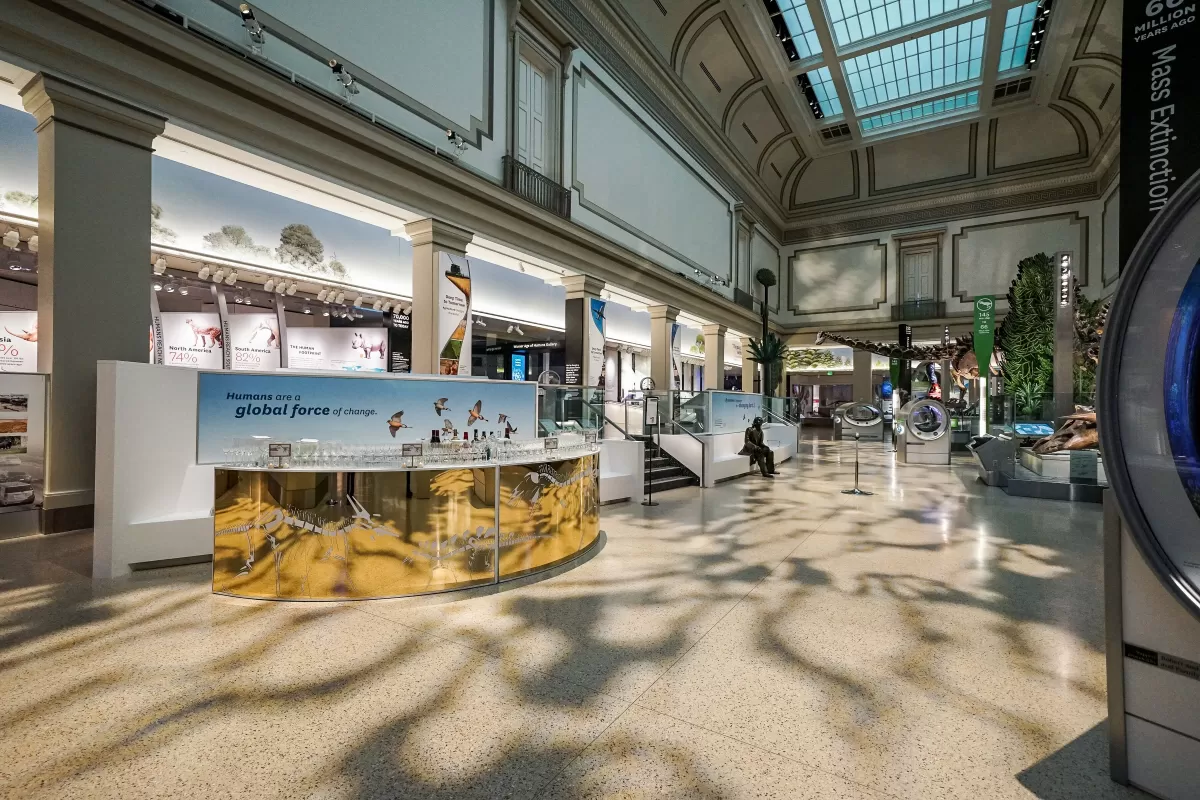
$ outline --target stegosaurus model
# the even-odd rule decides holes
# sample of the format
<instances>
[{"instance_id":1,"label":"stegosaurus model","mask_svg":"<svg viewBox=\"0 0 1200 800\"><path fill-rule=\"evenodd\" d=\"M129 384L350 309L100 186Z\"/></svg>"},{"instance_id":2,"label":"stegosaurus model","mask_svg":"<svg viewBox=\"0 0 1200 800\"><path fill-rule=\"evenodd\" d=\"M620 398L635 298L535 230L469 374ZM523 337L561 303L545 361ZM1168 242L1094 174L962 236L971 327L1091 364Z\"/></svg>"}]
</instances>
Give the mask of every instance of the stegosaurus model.
<instances>
[{"instance_id":1,"label":"stegosaurus model","mask_svg":"<svg viewBox=\"0 0 1200 800\"><path fill-rule=\"evenodd\" d=\"M943 345L900 347L898 343L884 343L858 339L822 331L817 334L815 343L819 345L830 342L839 344L889 358L905 358L922 361L949 361L956 385L963 388L965 379L979 378L978 364L973 347L973 333L956 338L955 342ZM1000 358L999 351L994 351L992 361L994 370Z\"/></svg>"}]
</instances>

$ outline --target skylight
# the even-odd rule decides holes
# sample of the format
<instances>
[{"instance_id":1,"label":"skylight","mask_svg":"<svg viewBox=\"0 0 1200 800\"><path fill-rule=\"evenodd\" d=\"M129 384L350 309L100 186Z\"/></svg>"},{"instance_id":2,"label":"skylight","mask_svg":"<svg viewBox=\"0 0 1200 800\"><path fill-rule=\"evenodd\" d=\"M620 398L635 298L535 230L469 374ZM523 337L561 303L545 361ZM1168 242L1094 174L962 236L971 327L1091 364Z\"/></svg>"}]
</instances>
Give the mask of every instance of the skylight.
<instances>
[{"instance_id":1,"label":"skylight","mask_svg":"<svg viewBox=\"0 0 1200 800\"><path fill-rule=\"evenodd\" d=\"M851 95L857 108L864 108L952 86L980 78L986 23L984 17L848 59L843 64Z\"/></svg>"},{"instance_id":2,"label":"skylight","mask_svg":"<svg viewBox=\"0 0 1200 800\"><path fill-rule=\"evenodd\" d=\"M824 66L816 70L810 71L806 75L811 85L814 96L820 106L823 116L836 116L843 113L842 105L837 95L829 67Z\"/></svg>"},{"instance_id":3,"label":"skylight","mask_svg":"<svg viewBox=\"0 0 1200 800\"><path fill-rule=\"evenodd\" d=\"M805 0L764 0L764 4L787 56L790 61L804 60L821 54L821 49L814 25Z\"/></svg>"},{"instance_id":4,"label":"skylight","mask_svg":"<svg viewBox=\"0 0 1200 800\"><path fill-rule=\"evenodd\" d=\"M885 34L903 27L926 21L977 3L982 0L826 0L831 25L837 44L843 46Z\"/></svg>"},{"instance_id":5,"label":"skylight","mask_svg":"<svg viewBox=\"0 0 1200 800\"><path fill-rule=\"evenodd\" d=\"M860 125L864 133L917 120L958 111L978 108L979 94L978 89L963 93L883 113L860 120Z\"/></svg>"},{"instance_id":6,"label":"skylight","mask_svg":"<svg viewBox=\"0 0 1200 800\"><path fill-rule=\"evenodd\" d=\"M1005 25L1002 37L1000 58L998 69L1003 72L1024 66L1036 17L1038 2L1034 0L1023 5L1009 9L1006 15Z\"/></svg>"}]
</instances>

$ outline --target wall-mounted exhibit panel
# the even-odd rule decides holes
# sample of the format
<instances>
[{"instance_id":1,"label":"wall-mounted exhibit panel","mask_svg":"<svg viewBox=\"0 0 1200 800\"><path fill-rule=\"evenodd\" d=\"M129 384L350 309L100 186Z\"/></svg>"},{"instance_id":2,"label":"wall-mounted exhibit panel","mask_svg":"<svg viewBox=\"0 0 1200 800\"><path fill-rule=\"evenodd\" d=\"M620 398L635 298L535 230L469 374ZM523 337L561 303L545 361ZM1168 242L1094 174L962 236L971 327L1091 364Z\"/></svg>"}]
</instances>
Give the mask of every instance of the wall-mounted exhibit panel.
<instances>
[{"instance_id":1,"label":"wall-mounted exhibit panel","mask_svg":"<svg viewBox=\"0 0 1200 800\"><path fill-rule=\"evenodd\" d=\"M45 422L48 378L40 374L6 374L0 374L0 513L40 507L43 500L45 449Z\"/></svg>"}]
</instances>

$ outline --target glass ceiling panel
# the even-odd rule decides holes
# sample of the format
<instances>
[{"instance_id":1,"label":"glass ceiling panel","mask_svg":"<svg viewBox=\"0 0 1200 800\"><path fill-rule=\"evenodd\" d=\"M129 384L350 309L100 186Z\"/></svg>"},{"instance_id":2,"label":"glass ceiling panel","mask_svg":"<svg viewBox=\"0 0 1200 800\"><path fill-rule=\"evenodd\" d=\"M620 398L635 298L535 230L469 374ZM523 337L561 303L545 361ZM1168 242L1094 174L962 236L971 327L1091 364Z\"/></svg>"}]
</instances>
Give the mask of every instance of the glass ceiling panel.
<instances>
[{"instance_id":1,"label":"glass ceiling panel","mask_svg":"<svg viewBox=\"0 0 1200 800\"><path fill-rule=\"evenodd\" d=\"M922 93L938 90L980 78L986 20L982 17L947 29L881 48L843 61L843 66L854 104L858 108L864 108Z\"/></svg>"},{"instance_id":2,"label":"glass ceiling panel","mask_svg":"<svg viewBox=\"0 0 1200 800\"><path fill-rule=\"evenodd\" d=\"M1033 29L1038 3L1034 1L1008 10L1002 37L1000 58L998 70L1002 72L1024 66Z\"/></svg>"},{"instance_id":3,"label":"glass ceiling panel","mask_svg":"<svg viewBox=\"0 0 1200 800\"><path fill-rule=\"evenodd\" d=\"M827 7L833 32L838 46L844 46L888 33L897 29L936 18L944 14L974 5L983 0L827 0Z\"/></svg>"},{"instance_id":4,"label":"glass ceiling panel","mask_svg":"<svg viewBox=\"0 0 1200 800\"><path fill-rule=\"evenodd\" d=\"M805 0L765 0L765 5L790 60L804 60L821 54L821 49L814 25Z\"/></svg>"},{"instance_id":5,"label":"glass ceiling panel","mask_svg":"<svg viewBox=\"0 0 1200 800\"><path fill-rule=\"evenodd\" d=\"M838 96L828 67L822 67L816 70L807 73L812 88L825 116L836 116L843 113L842 105Z\"/></svg>"},{"instance_id":6,"label":"glass ceiling panel","mask_svg":"<svg viewBox=\"0 0 1200 800\"><path fill-rule=\"evenodd\" d=\"M979 103L979 90L972 91L891 111L865 118L860 120L860 125L864 133L874 131L891 126L957 111L977 108Z\"/></svg>"}]
</instances>

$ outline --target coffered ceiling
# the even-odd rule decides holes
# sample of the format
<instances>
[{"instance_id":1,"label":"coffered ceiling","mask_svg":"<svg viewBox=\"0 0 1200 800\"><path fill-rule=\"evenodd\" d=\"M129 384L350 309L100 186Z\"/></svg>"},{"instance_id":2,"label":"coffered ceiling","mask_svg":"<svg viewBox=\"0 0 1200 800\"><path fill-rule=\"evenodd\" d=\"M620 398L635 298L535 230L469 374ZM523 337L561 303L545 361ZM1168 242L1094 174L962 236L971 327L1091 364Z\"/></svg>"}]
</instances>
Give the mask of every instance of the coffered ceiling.
<instances>
[{"instance_id":1,"label":"coffered ceiling","mask_svg":"<svg viewBox=\"0 0 1200 800\"><path fill-rule=\"evenodd\" d=\"M582 5L603 8L611 23L600 26L607 36L621 38L626 54L635 46L650 57L738 161L737 170L757 198L769 197L784 227L809 226L809 232L826 229L840 219L935 203L952 203L982 192L1002 197L1072 185L1076 194L1097 193L1114 158L1120 99L1120 0L596 0Z\"/></svg>"}]
</instances>

